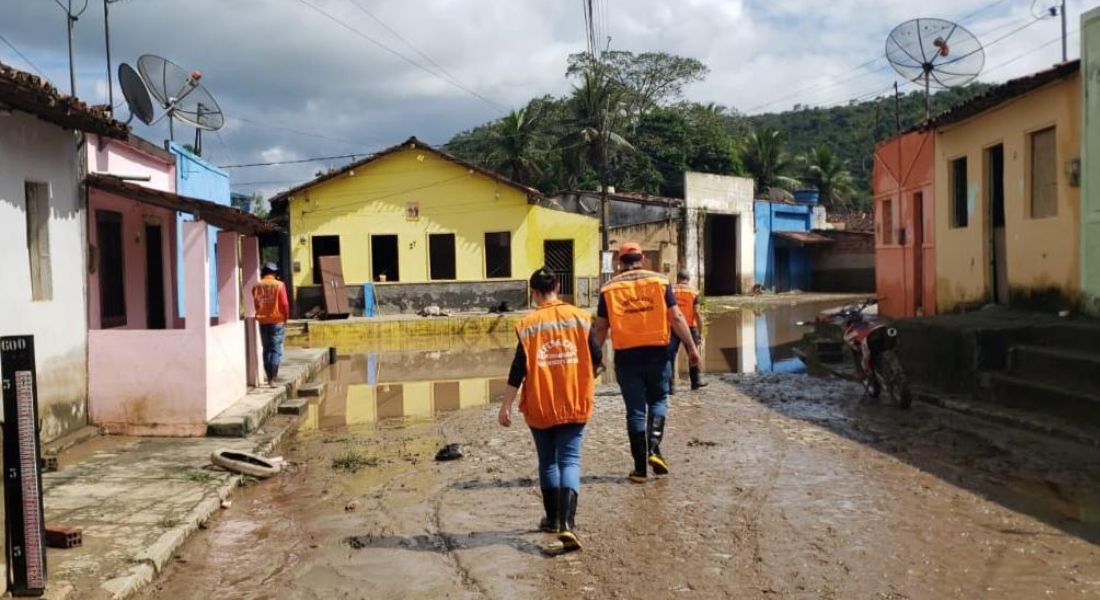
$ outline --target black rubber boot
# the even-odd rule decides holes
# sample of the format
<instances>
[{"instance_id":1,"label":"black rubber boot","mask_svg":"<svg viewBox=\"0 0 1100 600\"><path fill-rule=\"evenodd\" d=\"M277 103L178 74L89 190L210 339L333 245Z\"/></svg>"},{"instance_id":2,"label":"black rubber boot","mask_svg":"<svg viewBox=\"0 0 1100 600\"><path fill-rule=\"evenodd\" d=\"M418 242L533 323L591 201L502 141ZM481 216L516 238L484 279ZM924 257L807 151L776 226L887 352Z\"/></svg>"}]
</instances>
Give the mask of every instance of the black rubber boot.
<instances>
[{"instance_id":1,"label":"black rubber boot","mask_svg":"<svg viewBox=\"0 0 1100 600\"><path fill-rule=\"evenodd\" d=\"M631 452L634 464L634 469L628 476L631 481L635 483L645 483L647 479L647 435L645 431L639 432L628 432Z\"/></svg>"},{"instance_id":2,"label":"black rubber boot","mask_svg":"<svg viewBox=\"0 0 1100 600\"><path fill-rule=\"evenodd\" d=\"M561 517L560 522L560 530L558 536L563 545L563 551L568 552L575 551L581 549L581 545L577 536L574 531L574 524L577 507L578 495L576 491L571 488L560 488L558 496L559 500L558 507L558 513Z\"/></svg>"},{"instance_id":3,"label":"black rubber boot","mask_svg":"<svg viewBox=\"0 0 1100 600\"><path fill-rule=\"evenodd\" d=\"M691 390L697 390L710 384L704 381L703 381L699 367L690 367L689 371L689 375L691 383Z\"/></svg>"},{"instance_id":4,"label":"black rubber boot","mask_svg":"<svg viewBox=\"0 0 1100 600\"><path fill-rule=\"evenodd\" d=\"M648 454L647 461L656 475L667 475L670 471L667 463L660 451L660 444L663 439L666 418L662 416L656 416L650 415L647 426L648 450Z\"/></svg>"},{"instance_id":5,"label":"black rubber boot","mask_svg":"<svg viewBox=\"0 0 1100 600\"><path fill-rule=\"evenodd\" d=\"M541 488L543 502L545 513L544 518L539 522L539 530L548 533L557 533L561 530L558 515L559 488Z\"/></svg>"}]
</instances>

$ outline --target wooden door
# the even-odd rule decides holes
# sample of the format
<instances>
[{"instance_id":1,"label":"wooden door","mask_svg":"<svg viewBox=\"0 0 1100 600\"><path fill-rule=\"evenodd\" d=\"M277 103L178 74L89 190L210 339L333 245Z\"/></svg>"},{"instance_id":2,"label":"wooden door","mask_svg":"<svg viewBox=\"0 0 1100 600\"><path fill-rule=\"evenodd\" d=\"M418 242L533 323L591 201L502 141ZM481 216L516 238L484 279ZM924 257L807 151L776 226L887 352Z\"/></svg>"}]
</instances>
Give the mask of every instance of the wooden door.
<instances>
[{"instance_id":1,"label":"wooden door","mask_svg":"<svg viewBox=\"0 0 1100 600\"><path fill-rule=\"evenodd\" d=\"M319 258L322 280L323 292L326 312L331 316L349 314L348 298L343 275L341 256L323 256Z\"/></svg>"}]
</instances>

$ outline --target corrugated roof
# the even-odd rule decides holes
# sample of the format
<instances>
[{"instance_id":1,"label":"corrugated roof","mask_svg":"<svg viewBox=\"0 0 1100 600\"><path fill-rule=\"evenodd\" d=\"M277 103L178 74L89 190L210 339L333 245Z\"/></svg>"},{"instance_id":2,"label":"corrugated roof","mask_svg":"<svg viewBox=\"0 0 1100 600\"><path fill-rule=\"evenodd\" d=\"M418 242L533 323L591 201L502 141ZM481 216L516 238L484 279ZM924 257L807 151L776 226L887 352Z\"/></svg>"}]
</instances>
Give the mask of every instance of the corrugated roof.
<instances>
[{"instance_id":1,"label":"corrugated roof","mask_svg":"<svg viewBox=\"0 0 1100 600\"><path fill-rule=\"evenodd\" d=\"M378 152L358 161L353 162L335 171L320 176L312 180L294 187L273 197L270 201L274 212L278 205L284 205L290 196L341 175L351 170L362 167L391 154L404 150L415 149L423 150L463 167L515 188L525 193L530 203L542 198L542 194L534 188L521 184L494 172L459 158L422 142L414 136L404 142Z\"/></svg>"},{"instance_id":2,"label":"corrugated roof","mask_svg":"<svg viewBox=\"0 0 1100 600\"><path fill-rule=\"evenodd\" d=\"M937 129L960 122L996 107L1012 99L1038 89L1055 81L1069 77L1080 70L1080 60L1074 60L1057 65L1050 69L1008 81L955 105L929 120L907 131L908 132Z\"/></svg>"},{"instance_id":3,"label":"corrugated roof","mask_svg":"<svg viewBox=\"0 0 1100 600\"><path fill-rule=\"evenodd\" d=\"M125 139L129 134L129 128L124 124L112 118L108 112L100 108L90 106L74 97L63 95L52 85L36 76L0 63L0 108L9 108L33 115L43 120L64 128L94 133L118 139Z\"/></svg>"},{"instance_id":4,"label":"corrugated roof","mask_svg":"<svg viewBox=\"0 0 1100 600\"><path fill-rule=\"evenodd\" d=\"M198 219L220 228L248 235L255 235L260 233L284 231L274 223L233 207L218 204L213 202L140 186L108 175L92 173L86 176L85 182L90 186L100 190L136 201L194 215Z\"/></svg>"}]
</instances>

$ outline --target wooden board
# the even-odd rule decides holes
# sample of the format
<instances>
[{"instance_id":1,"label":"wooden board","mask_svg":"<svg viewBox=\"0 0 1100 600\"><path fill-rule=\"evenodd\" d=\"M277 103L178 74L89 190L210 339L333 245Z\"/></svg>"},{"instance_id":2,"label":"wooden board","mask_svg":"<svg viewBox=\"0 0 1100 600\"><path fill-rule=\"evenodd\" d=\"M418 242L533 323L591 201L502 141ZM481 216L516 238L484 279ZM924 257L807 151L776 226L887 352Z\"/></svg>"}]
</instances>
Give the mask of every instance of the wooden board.
<instances>
[{"instance_id":1,"label":"wooden board","mask_svg":"<svg viewBox=\"0 0 1100 600\"><path fill-rule=\"evenodd\" d=\"M323 294L326 312L331 316L349 314L349 305L342 269L342 263L340 255L323 256L319 259L322 277Z\"/></svg>"}]
</instances>

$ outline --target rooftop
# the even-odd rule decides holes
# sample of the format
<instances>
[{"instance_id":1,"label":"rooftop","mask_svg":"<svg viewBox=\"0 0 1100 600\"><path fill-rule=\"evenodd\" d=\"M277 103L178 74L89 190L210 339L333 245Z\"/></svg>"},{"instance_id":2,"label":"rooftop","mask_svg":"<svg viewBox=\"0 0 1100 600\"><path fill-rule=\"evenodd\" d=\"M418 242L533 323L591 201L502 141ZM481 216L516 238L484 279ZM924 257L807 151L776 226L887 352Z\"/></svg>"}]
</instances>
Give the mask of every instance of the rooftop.
<instances>
[{"instance_id":1,"label":"rooftop","mask_svg":"<svg viewBox=\"0 0 1100 600\"><path fill-rule=\"evenodd\" d=\"M39 77L0 63L0 108L9 108L30 114L62 128L94 133L118 139L126 139L129 135L129 128L124 124L116 120L104 109L91 106L74 97L61 94L54 86Z\"/></svg>"}]
</instances>

